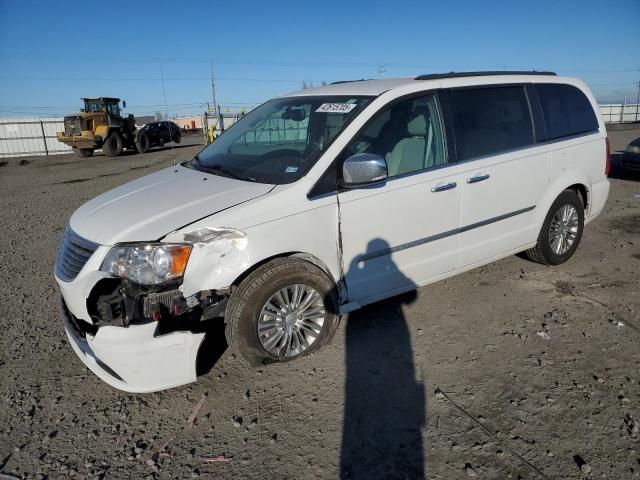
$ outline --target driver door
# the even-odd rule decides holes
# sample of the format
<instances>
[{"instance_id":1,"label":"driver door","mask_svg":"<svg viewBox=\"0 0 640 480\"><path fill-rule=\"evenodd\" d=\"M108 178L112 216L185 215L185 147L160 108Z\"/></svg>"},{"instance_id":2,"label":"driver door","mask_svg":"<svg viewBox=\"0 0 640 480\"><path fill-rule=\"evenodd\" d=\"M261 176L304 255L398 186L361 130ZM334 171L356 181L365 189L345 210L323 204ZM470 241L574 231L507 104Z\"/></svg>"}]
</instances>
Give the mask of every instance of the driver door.
<instances>
[{"instance_id":1,"label":"driver door","mask_svg":"<svg viewBox=\"0 0 640 480\"><path fill-rule=\"evenodd\" d=\"M353 140L346 155L365 152L379 155L387 159L388 177L385 184L341 191L339 197L343 261L349 301L364 304L411 289L420 284L453 270L456 264L457 248L456 230L459 226L461 202L461 177L455 166L449 166L443 123L436 95L428 94L398 102L380 111Z\"/></svg>"}]
</instances>

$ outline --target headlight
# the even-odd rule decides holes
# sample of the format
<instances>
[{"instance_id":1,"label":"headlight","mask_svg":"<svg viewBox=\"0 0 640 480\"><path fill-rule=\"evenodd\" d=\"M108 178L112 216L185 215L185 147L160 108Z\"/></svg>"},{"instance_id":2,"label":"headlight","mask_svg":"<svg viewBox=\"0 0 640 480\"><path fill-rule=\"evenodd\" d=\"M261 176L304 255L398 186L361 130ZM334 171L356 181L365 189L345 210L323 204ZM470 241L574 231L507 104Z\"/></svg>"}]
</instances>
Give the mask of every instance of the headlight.
<instances>
[{"instance_id":1,"label":"headlight","mask_svg":"<svg viewBox=\"0 0 640 480\"><path fill-rule=\"evenodd\" d=\"M115 246L109 251L101 267L101 271L108 272L115 276L126 278L142 285L157 284L172 280L183 276L192 247L191 245L179 244L134 244Z\"/></svg>"}]
</instances>

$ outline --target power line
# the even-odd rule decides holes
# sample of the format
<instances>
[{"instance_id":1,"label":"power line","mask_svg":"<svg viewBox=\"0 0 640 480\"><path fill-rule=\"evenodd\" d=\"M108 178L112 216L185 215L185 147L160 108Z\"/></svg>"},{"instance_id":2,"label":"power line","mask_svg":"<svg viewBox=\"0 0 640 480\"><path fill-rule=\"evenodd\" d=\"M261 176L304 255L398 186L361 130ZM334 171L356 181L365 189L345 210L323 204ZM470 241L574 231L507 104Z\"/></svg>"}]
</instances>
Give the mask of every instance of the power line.
<instances>
[{"instance_id":1,"label":"power line","mask_svg":"<svg viewBox=\"0 0 640 480\"><path fill-rule=\"evenodd\" d=\"M288 61L272 61L264 60L217 57L215 63L229 65L261 65L273 67L319 67L348 68L359 67L376 69L381 63L396 68L418 68L423 69L428 66L423 63L398 63L385 59L369 62L337 61L333 60L312 62ZM431 70L447 71L452 69L456 70L473 69L492 69L496 70L509 69L533 69L533 65L509 65L504 64L478 65L454 65L450 64L430 65ZM563 67L555 69L560 71L582 73L609 73L640 72L640 66L628 69L595 69L588 67L575 66L569 68ZM196 56L194 57L161 57L165 64L210 64L211 58ZM143 59L128 60L121 57L115 57L101 56L99 61L101 65L105 62L127 64L135 64L154 63L158 61L160 57L154 57ZM76 62L70 61L68 56L61 56L56 60L55 55L47 55L46 57L38 56L30 57L31 62L40 59L46 61L56 61L58 65L62 62L69 64L77 64L98 63L98 60L86 59ZM542 69L549 69L549 64ZM534 68L540 69L538 65Z\"/></svg>"}]
</instances>

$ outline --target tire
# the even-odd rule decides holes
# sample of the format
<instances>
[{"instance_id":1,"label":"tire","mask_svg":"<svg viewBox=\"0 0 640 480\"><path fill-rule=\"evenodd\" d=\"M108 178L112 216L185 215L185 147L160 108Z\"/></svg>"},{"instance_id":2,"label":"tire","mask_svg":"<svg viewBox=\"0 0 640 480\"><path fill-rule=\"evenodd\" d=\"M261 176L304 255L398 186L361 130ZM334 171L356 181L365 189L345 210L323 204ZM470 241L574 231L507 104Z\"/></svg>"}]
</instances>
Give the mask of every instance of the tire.
<instances>
[{"instance_id":1,"label":"tire","mask_svg":"<svg viewBox=\"0 0 640 480\"><path fill-rule=\"evenodd\" d=\"M180 144L181 140L181 136L180 134L176 134L175 137L174 141L176 144Z\"/></svg>"},{"instance_id":2,"label":"tire","mask_svg":"<svg viewBox=\"0 0 640 480\"><path fill-rule=\"evenodd\" d=\"M103 144L102 148L105 155L112 157L118 156L122 153L123 147L122 137L120 135L117 131L113 131L108 135Z\"/></svg>"},{"instance_id":3,"label":"tire","mask_svg":"<svg viewBox=\"0 0 640 480\"><path fill-rule=\"evenodd\" d=\"M287 257L273 260L261 266L247 276L232 294L227 305L225 316L225 335L230 350L238 359L251 366L280 362L287 362L311 353L330 341L338 327L339 321L337 296L334 284L324 272L314 265L301 259ZM324 305L324 320L317 333L309 336L306 329L300 329L309 345L300 352L285 355L283 347L280 354L268 351L261 340L258 331L258 325L266 304L279 290L296 285L309 287L316 292ZM293 313L277 325L286 325ZM300 303L304 304L307 297L300 294ZM298 350L303 344L298 340ZM293 319L294 324L302 321ZM281 327L275 327L270 331L274 331ZM279 334L273 333L275 339ZM274 317L274 322L279 321Z\"/></svg>"},{"instance_id":4,"label":"tire","mask_svg":"<svg viewBox=\"0 0 640 480\"><path fill-rule=\"evenodd\" d=\"M148 152L150 146L150 142L148 136L144 131L140 131L136 137L135 146L136 150L141 154Z\"/></svg>"},{"instance_id":5,"label":"tire","mask_svg":"<svg viewBox=\"0 0 640 480\"><path fill-rule=\"evenodd\" d=\"M75 147L73 147L73 151L79 156L83 158L87 158L92 156L94 152L94 149L82 149Z\"/></svg>"},{"instance_id":6,"label":"tire","mask_svg":"<svg viewBox=\"0 0 640 480\"><path fill-rule=\"evenodd\" d=\"M530 249L525 252L526 256L532 261L546 265L558 265L564 263L574 254L577 249L581 239L584 227L584 206L582 200L575 191L569 190L564 190L556 199L551 206L540 231L536 246ZM575 225L575 232L571 236L572 228L564 228L568 233L568 237L564 237L566 242L566 238L573 238L572 242L565 251L567 243L560 243L560 251L555 250L552 241L552 234L551 230L553 222L555 227L554 218L560 219L563 212L572 211L573 208L578 219L573 219L570 223ZM566 206L569 210L563 210Z\"/></svg>"}]
</instances>

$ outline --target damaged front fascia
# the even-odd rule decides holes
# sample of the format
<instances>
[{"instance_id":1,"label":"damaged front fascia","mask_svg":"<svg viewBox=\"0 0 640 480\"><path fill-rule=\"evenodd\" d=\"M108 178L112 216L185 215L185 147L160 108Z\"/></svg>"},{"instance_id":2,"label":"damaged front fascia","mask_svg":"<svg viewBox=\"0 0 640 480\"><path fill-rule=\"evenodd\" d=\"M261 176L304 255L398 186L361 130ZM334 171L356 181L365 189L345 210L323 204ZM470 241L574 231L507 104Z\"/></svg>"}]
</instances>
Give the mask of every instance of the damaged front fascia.
<instances>
[{"instance_id":1,"label":"damaged front fascia","mask_svg":"<svg viewBox=\"0 0 640 480\"><path fill-rule=\"evenodd\" d=\"M186 298L182 294L180 282L174 282L147 286L138 284L127 279L109 278L97 283L87 300L87 307L96 328L107 326L127 327L131 324L158 321L158 334L170 333L170 331L199 329L200 322L220 316L224 309L227 297L226 292L203 291Z\"/></svg>"},{"instance_id":2,"label":"damaged front fascia","mask_svg":"<svg viewBox=\"0 0 640 480\"><path fill-rule=\"evenodd\" d=\"M229 290L233 281L250 266L250 261L248 245L249 241L247 234L240 230L222 227L205 227L182 233L176 232L170 236L172 241L181 236L179 240L191 243L193 247L185 274L182 288L185 296L194 295L200 288L211 289L217 292Z\"/></svg>"}]
</instances>

